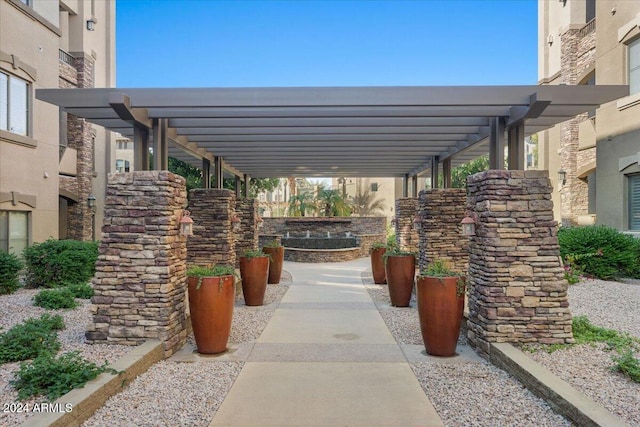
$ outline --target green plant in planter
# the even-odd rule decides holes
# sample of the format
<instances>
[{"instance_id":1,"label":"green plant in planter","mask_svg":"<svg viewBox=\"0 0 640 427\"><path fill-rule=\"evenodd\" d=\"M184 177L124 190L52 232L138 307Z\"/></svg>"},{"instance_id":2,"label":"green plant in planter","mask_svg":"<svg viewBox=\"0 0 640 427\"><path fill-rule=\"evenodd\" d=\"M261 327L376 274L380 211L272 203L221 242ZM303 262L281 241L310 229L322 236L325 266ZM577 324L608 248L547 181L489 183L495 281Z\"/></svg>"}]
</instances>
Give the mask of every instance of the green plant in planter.
<instances>
[{"instance_id":1,"label":"green plant in planter","mask_svg":"<svg viewBox=\"0 0 640 427\"><path fill-rule=\"evenodd\" d=\"M201 286L202 282L202 278L207 277L219 277L231 275L237 277L234 267L229 265L216 265L212 266L193 266L188 268L186 273L188 277L195 277L199 278L197 288L198 290Z\"/></svg>"},{"instance_id":2,"label":"green plant in planter","mask_svg":"<svg viewBox=\"0 0 640 427\"><path fill-rule=\"evenodd\" d=\"M283 246L281 243L276 240L271 240L264 245L264 247L269 248L278 248Z\"/></svg>"},{"instance_id":3,"label":"green plant in planter","mask_svg":"<svg viewBox=\"0 0 640 427\"><path fill-rule=\"evenodd\" d=\"M435 277L441 279L445 277L457 277L457 296L463 295L465 291L466 282L463 274L453 271L450 267L448 263L442 260L436 259L427 265L427 267L421 270L419 277Z\"/></svg>"},{"instance_id":4,"label":"green plant in planter","mask_svg":"<svg viewBox=\"0 0 640 427\"><path fill-rule=\"evenodd\" d=\"M248 258L253 258L266 257L266 256L270 257L271 256L265 253L260 249L249 249L244 251L242 256Z\"/></svg>"},{"instance_id":5,"label":"green plant in planter","mask_svg":"<svg viewBox=\"0 0 640 427\"><path fill-rule=\"evenodd\" d=\"M393 256L412 256L416 257L416 253L411 251L407 251L402 249L396 245L391 245L393 246L386 245L387 249L383 257L386 260L388 257Z\"/></svg>"},{"instance_id":6,"label":"green plant in planter","mask_svg":"<svg viewBox=\"0 0 640 427\"><path fill-rule=\"evenodd\" d=\"M371 249L380 249L387 248L388 246L386 243L382 242L375 242L371 244Z\"/></svg>"}]
</instances>

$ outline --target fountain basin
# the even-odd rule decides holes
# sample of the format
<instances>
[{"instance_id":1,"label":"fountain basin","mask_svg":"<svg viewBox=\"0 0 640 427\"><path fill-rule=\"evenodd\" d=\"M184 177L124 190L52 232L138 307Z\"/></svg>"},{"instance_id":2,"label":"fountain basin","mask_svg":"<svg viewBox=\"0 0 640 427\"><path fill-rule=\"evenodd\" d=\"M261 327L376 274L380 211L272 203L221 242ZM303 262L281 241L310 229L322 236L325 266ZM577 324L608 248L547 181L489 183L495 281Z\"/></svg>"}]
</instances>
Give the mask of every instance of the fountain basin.
<instances>
[{"instance_id":1,"label":"fountain basin","mask_svg":"<svg viewBox=\"0 0 640 427\"><path fill-rule=\"evenodd\" d=\"M356 237L333 237L329 238L323 237L288 237L290 238L283 237L281 240L281 244L287 249L291 248L300 249L339 249L354 248L359 247Z\"/></svg>"}]
</instances>

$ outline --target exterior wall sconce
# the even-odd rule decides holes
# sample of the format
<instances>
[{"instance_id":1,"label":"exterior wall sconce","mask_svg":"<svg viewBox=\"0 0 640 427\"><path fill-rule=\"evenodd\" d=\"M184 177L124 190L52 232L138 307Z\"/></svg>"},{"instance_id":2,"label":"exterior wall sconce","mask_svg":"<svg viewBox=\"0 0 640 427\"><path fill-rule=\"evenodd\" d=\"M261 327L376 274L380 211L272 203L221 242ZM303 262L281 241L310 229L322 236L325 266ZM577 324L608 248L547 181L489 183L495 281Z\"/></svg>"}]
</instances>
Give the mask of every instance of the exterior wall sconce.
<instances>
[{"instance_id":1,"label":"exterior wall sconce","mask_svg":"<svg viewBox=\"0 0 640 427\"><path fill-rule=\"evenodd\" d=\"M257 216L256 221L258 229L259 228L263 227L264 223L264 221L262 217L261 216Z\"/></svg>"},{"instance_id":2,"label":"exterior wall sconce","mask_svg":"<svg viewBox=\"0 0 640 427\"><path fill-rule=\"evenodd\" d=\"M461 234L464 236L476 236L475 230L475 226L477 221L476 213L465 217L461 222Z\"/></svg>"},{"instance_id":3,"label":"exterior wall sconce","mask_svg":"<svg viewBox=\"0 0 640 427\"><path fill-rule=\"evenodd\" d=\"M420 231L422 227L422 221L420 216L416 215L413 220L413 227L414 231Z\"/></svg>"},{"instance_id":4,"label":"exterior wall sconce","mask_svg":"<svg viewBox=\"0 0 640 427\"><path fill-rule=\"evenodd\" d=\"M233 230L239 230L241 225L241 221L239 217L237 215L233 215L231 219Z\"/></svg>"},{"instance_id":5,"label":"exterior wall sconce","mask_svg":"<svg viewBox=\"0 0 640 427\"><path fill-rule=\"evenodd\" d=\"M552 33L551 35L550 33L547 39L547 42L550 47L553 44L554 40Z\"/></svg>"},{"instance_id":6,"label":"exterior wall sconce","mask_svg":"<svg viewBox=\"0 0 640 427\"><path fill-rule=\"evenodd\" d=\"M395 226L397 223L397 221L395 217L394 216L391 220L391 226Z\"/></svg>"},{"instance_id":7,"label":"exterior wall sconce","mask_svg":"<svg viewBox=\"0 0 640 427\"><path fill-rule=\"evenodd\" d=\"M92 17L92 18L86 21L86 27L88 31L95 31L95 24L97 23L97 19L94 17Z\"/></svg>"},{"instance_id":8,"label":"exterior wall sconce","mask_svg":"<svg viewBox=\"0 0 640 427\"><path fill-rule=\"evenodd\" d=\"M180 229L180 235L185 236L193 236L193 221L190 215L190 211L186 210L185 209L179 221Z\"/></svg>"},{"instance_id":9,"label":"exterior wall sconce","mask_svg":"<svg viewBox=\"0 0 640 427\"><path fill-rule=\"evenodd\" d=\"M90 195L87 199L87 204L90 210L94 213L96 212L96 198L94 195Z\"/></svg>"},{"instance_id":10,"label":"exterior wall sconce","mask_svg":"<svg viewBox=\"0 0 640 427\"><path fill-rule=\"evenodd\" d=\"M558 174L558 181L560 184L561 185L565 185L566 183L566 172L564 169L560 169L557 174Z\"/></svg>"}]
</instances>

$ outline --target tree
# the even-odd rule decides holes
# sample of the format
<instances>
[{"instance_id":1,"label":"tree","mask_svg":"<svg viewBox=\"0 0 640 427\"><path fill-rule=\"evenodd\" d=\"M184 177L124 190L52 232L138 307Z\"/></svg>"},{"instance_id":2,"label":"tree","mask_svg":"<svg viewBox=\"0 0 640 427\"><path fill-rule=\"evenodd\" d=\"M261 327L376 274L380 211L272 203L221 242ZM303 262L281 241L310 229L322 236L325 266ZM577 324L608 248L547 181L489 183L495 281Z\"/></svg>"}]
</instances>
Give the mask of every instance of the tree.
<instances>
[{"instance_id":1,"label":"tree","mask_svg":"<svg viewBox=\"0 0 640 427\"><path fill-rule=\"evenodd\" d=\"M320 186L317 195L317 199L319 203L319 210L324 211L324 215L328 217L333 216L349 216L351 213L351 209L348 202L343 197L338 190L326 189Z\"/></svg>"},{"instance_id":2,"label":"tree","mask_svg":"<svg viewBox=\"0 0 640 427\"><path fill-rule=\"evenodd\" d=\"M249 189L249 198L257 198L258 194L262 192L269 192L274 190L278 187L279 183L279 178L264 178L260 179L251 179ZM230 179L223 179L223 188L235 191L235 177ZM245 187L244 179L241 183L241 191L244 195Z\"/></svg>"},{"instance_id":3,"label":"tree","mask_svg":"<svg viewBox=\"0 0 640 427\"><path fill-rule=\"evenodd\" d=\"M451 184L452 188L466 188L467 182L467 177L476 173L489 170L489 155L485 155L452 169L451 174Z\"/></svg>"},{"instance_id":4,"label":"tree","mask_svg":"<svg viewBox=\"0 0 640 427\"><path fill-rule=\"evenodd\" d=\"M289 216L306 216L306 214L316 211L317 209L313 202L313 198L312 194L308 192L305 192L300 194L295 195L290 198L289 207Z\"/></svg>"},{"instance_id":5,"label":"tree","mask_svg":"<svg viewBox=\"0 0 640 427\"><path fill-rule=\"evenodd\" d=\"M353 213L363 216L383 215L385 207L384 201L380 199L375 199L375 195L371 190L370 178L366 178L363 184L360 178L356 184L356 192L352 201Z\"/></svg>"},{"instance_id":6,"label":"tree","mask_svg":"<svg viewBox=\"0 0 640 427\"><path fill-rule=\"evenodd\" d=\"M169 171L185 178L186 182L187 195L191 189L199 188L203 188L202 181L202 173L200 169L178 159L169 156L168 165Z\"/></svg>"}]
</instances>

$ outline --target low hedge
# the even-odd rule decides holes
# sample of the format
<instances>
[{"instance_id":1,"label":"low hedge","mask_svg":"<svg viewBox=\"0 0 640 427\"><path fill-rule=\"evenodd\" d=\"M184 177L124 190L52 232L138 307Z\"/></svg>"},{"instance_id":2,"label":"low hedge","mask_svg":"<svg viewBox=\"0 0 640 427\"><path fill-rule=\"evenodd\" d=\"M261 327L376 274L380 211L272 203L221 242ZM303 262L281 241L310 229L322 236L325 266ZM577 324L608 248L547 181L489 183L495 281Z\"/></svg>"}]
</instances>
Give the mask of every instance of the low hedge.
<instances>
[{"instance_id":1,"label":"low hedge","mask_svg":"<svg viewBox=\"0 0 640 427\"><path fill-rule=\"evenodd\" d=\"M62 286L69 284L85 284L91 279L95 272L95 265L98 254L98 243L70 240L56 240L50 239L44 242L30 246L23 251L27 269L25 281L27 287L41 287L50 288Z\"/></svg>"},{"instance_id":2,"label":"low hedge","mask_svg":"<svg viewBox=\"0 0 640 427\"><path fill-rule=\"evenodd\" d=\"M561 228L558 233L558 237L561 255L565 263L578 270L583 274L606 280L624 277L640 278L640 240L606 226L587 226L577 227Z\"/></svg>"},{"instance_id":3,"label":"low hedge","mask_svg":"<svg viewBox=\"0 0 640 427\"><path fill-rule=\"evenodd\" d=\"M20 287L19 276L20 272L24 266L23 262L19 259L16 255L0 251L0 295L10 294L16 291Z\"/></svg>"}]
</instances>

